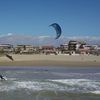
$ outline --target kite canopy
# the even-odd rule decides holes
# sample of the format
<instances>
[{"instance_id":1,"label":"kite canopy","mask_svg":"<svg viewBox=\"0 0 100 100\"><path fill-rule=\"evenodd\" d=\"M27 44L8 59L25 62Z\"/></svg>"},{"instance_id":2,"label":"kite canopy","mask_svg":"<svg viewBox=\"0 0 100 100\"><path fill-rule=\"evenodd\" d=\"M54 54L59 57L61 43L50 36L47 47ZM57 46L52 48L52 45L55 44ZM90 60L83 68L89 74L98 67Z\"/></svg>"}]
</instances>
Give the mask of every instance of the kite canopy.
<instances>
[{"instance_id":1,"label":"kite canopy","mask_svg":"<svg viewBox=\"0 0 100 100\"><path fill-rule=\"evenodd\" d=\"M54 39L58 39L61 35L62 32L61 27L56 23L54 23L49 26L51 26L55 29L56 33L56 38Z\"/></svg>"}]
</instances>

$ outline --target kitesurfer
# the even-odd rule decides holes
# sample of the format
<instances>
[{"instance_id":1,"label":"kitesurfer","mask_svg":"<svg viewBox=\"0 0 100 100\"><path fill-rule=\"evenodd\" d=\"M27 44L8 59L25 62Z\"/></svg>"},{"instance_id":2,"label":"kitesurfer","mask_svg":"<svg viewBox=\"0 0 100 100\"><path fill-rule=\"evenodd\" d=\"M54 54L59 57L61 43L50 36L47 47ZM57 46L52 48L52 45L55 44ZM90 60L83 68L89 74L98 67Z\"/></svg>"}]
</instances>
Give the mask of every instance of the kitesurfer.
<instances>
[{"instance_id":1,"label":"kitesurfer","mask_svg":"<svg viewBox=\"0 0 100 100\"><path fill-rule=\"evenodd\" d=\"M2 80L6 80L5 79L3 75L0 75L0 79Z\"/></svg>"}]
</instances>

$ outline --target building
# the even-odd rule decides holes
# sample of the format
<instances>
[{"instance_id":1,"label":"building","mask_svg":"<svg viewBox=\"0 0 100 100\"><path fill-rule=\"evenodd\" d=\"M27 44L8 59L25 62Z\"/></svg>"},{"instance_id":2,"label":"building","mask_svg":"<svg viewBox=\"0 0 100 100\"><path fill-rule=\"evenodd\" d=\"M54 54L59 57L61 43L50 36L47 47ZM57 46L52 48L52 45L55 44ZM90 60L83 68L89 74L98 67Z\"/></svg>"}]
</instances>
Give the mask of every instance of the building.
<instances>
[{"instance_id":1,"label":"building","mask_svg":"<svg viewBox=\"0 0 100 100\"><path fill-rule=\"evenodd\" d=\"M15 53L21 53L19 54L29 53L33 53L34 49L35 48L31 45L17 45L15 48Z\"/></svg>"},{"instance_id":2,"label":"building","mask_svg":"<svg viewBox=\"0 0 100 100\"><path fill-rule=\"evenodd\" d=\"M92 47L91 45L81 45L79 49L79 53L82 54L89 54Z\"/></svg>"},{"instance_id":3,"label":"building","mask_svg":"<svg viewBox=\"0 0 100 100\"><path fill-rule=\"evenodd\" d=\"M82 41L70 40L68 44L68 49L70 52L70 54L76 53L80 53L81 51L85 51L85 52L87 51L83 49L87 49L83 47L87 44L86 43L85 41Z\"/></svg>"},{"instance_id":4,"label":"building","mask_svg":"<svg viewBox=\"0 0 100 100\"><path fill-rule=\"evenodd\" d=\"M53 46L41 46L41 52L47 55L48 54L57 54L56 51L55 47Z\"/></svg>"},{"instance_id":5,"label":"building","mask_svg":"<svg viewBox=\"0 0 100 100\"><path fill-rule=\"evenodd\" d=\"M68 44L68 50L71 52L75 52L76 50L76 46L78 43L78 41L72 40L70 40Z\"/></svg>"},{"instance_id":6,"label":"building","mask_svg":"<svg viewBox=\"0 0 100 100\"><path fill-rule=\"evenodd\" d=\"M100 55L100 47L97 45L91 45L89 53L90 54L99 56L97 55Z\"/></svg>"},{"instance_id":7,"label":"building","mask_svg":"<svg viewBox=\"0 0 100 100\"><path fill-rule=\"evenodd\" d=\"M64 54L68 53L68 44L66 43L62 44L61 44L58 50L60 52Z\"/></svg>"},{"instance_id":8,"label":"building","mask_svg":"<svg viewBox=\"0 0 100 100\"><path fill-rule=\"evenodd\" d=\"M0 52L5 53L9 53L13 52L13 45L9 44L0 44Z\"/></svg>"}]
</instances>

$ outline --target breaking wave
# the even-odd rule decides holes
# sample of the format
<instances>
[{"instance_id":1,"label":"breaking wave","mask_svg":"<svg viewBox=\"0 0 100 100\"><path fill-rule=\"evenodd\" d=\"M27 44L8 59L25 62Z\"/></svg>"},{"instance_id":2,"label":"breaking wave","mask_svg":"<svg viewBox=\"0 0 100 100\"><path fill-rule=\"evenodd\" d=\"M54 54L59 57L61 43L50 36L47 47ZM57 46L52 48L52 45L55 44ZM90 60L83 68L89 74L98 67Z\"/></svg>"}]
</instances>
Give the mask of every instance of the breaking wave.
<instances>
[{"instance_id":1,"label":"breaking wave","mask_svg":"<svg viewBox=\"0 0 100 100\"><path fill-rule=\"evenodd\" d=\"M5 92L3 91L9 92L7 91L21 90L25 89L26 90L35 91L39 91L43 90L48 91L63 91L69 93L87 93L100 94L100 81L96 80L98 81L94 80L86 79L64 79L50 80L52 79L48 80L47 79L45 80L40 80L24 81L18 81L16 80L12 81L14 80L1 81L0 84L0 92Z\"/></svg>"}]
</instances>

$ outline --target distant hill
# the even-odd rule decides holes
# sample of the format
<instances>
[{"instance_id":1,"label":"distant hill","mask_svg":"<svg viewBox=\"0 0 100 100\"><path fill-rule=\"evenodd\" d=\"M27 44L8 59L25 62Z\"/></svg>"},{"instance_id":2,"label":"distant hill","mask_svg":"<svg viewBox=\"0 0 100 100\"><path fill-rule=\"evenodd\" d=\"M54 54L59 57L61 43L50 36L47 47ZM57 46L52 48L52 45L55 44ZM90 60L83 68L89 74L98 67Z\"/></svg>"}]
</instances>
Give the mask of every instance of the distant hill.
<instances>
[{"instance_id":1,"label":"distant hill","mask_svg":"<svg viewBox=\"0 0 100 100\"><path fill-rule=\"evenodd\" d=\"M49 36L38 36L28 35L20 34L22 35L16 34L9 34L5 35L1 35L0 38L0 44L11 44L15 45L20 44L31 44L36 46L45 45L52 45L57 46L64 43L68 43L69 40L79 40L86 41L87 44L96 44L100 45L100 37L96 37L90 36L92 37L86 36L77 36L79 37L74 36L70 37L64 36L60 37L58 40L54 40L56 39L52 36L53 37Z\"/></svg>"}]
</instances>

